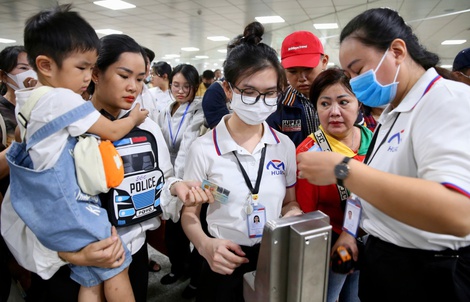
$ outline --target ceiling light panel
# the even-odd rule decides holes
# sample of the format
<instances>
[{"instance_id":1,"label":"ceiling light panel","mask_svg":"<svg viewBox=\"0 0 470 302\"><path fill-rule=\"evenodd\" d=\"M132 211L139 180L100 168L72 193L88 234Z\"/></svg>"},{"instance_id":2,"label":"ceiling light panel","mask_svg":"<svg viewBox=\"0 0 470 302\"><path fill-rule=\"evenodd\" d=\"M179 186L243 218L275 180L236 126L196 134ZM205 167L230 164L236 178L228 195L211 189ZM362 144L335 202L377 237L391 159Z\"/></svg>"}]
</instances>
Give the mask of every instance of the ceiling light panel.
<instances>
[{"instance_id":1,"label":"ceiling light panel","mask_svg":"<svg viewBox=\"0 0 470 302\"><path fill-rule=\"evenodd\" d=\"M118 0L105 0L103 1L96 1L92 2L96 5L97 5L113 10L119 10L126 9L135 8L136 6L130 3L124 1Z\"/></svg>"},{"instance_id":2,"label":"ceiling light panel","mask_svg":"<svg viewBox=\"0 0 470 302\"><path fill-rule=\"evenodd\" d=\"M336 29L338 28L338 24L336 23L316 23L312 25L318 30L323 29Z\"/></svg>"},{"instance_id":3,"label":"ceiling light panel","mask_svg":"<svg viewBox=\"0 0 470 302\"><path fill-rule=\"evenodd\" d=\"M0 38L0 43L16 43L16 40L7 39L3 38Z\"/></svg>"},{"instance_id":4,"label":"ceiling light panel","mask_svg":"<svg viewBox=\"0 0 470 302\"><path fill-rule=\"evenodd\" d=\"M441 45L458 45L463 44L468 40L446 40L442 42Z\"/></svg>"},{"instance_id":5,"label":"ceiling light panel","mask_svg":"<svg viewBox=\"0 0 470 302\"><path fill-rule=\"evenodd\" d=\"M116 34L122 34L122 31L120 31L112 29L100 29L95 31L97 32L97 33L105 35Z\"/></svg>"},{"instance_id":6,"label":"ceiling light panel","mask_svg":"<svg viewBox=\"0 0 470 302\"><path fill-rule=\"evenodd\" d=\"M209 40L214 41L227 41L231 40L227 37L223 36L211 36L206 38Z\"/></svg>"},{"instance_id":7,"label":"ceiling light panel","mask_svg":"<svg viewBox=\"0 0 470 302\"><path fill-rule=\"evenodd\" d=\"M199 51L199 48L193 47L184 47L180 49L183 51L189 51L187 52L195 51Z\"/></svg>"},{"instance_id":8,"label":"ceiling light panel","mask_svg":"<svg viewBox=\"0 0 470 302\"><path fill-rule=\"evenodd\" d=\"M282 23L286 21L281 17L279 16L261 16L259 17L255 17L255 20L263 24L278 23Z\"/></svg>"}]
</instances>

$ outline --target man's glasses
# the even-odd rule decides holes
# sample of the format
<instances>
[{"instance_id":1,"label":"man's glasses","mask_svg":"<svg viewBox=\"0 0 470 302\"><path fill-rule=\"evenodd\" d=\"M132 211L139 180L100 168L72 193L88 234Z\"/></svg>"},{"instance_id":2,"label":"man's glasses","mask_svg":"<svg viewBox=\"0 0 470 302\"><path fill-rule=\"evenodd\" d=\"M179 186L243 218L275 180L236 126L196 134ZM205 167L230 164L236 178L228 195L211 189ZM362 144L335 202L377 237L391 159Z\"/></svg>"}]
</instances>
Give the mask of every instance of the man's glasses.
<instances>
[{"instance_id":1,"label":"man's glasses","mask_svg":"<svg viewBox=\"0 0 470 302\"><path fill-rule=\"evenodd\" d=\"M276 90L269 91L264 93L262 93L255 89L251 88L241 89L232 84L229 86L236 88L240 93L242 102L248 105L252 105L259 101L261 97L263 101L267 106L276 106L279 102L282 99L283 95L282 91Z\"/></svg>"}]
</instances>

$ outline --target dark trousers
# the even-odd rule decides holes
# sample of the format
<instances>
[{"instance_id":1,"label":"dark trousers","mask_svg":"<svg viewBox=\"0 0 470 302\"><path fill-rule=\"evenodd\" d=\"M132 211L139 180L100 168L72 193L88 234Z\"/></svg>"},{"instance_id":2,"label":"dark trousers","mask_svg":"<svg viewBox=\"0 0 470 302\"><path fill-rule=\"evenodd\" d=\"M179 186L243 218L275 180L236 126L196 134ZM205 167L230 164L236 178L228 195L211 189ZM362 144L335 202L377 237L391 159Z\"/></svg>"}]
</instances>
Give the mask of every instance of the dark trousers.
<instances>
[{"instance_id":1,"label":"dark trousers","mask_svg":"<svg viewBox=\"0 0 470 302\"><path fill-rule=\"evenodd\" d=\"M31 287L27 294L28 295L26 301L31 302L77 302L80 285L71 279L70 278L70 270L68 266L63 266L48 280L43 280L37 275L33 273ZM132 262L129 268L129 276L136 301L137 302L147 302L148 272L148 255L147 244L144 244L140 250L132 256Z\"/></svg>"},{"instance_id":2,"label":"dark trousers","mask_svg":"<svg viewBox=\"0 0 470 302\"><path fill-rule=\"evenodd\" d=\"M188 272L191 279L190 284L194 287L198 287L200 273L202 268L203 258L194 247L192 253L190 250L190 242L183 230L180 219L176 224L171 220L167 220L165 223L165 242L168 253L168 255L171 265L171 271L173 274L180 275ZM200 216L201 226L206 235L210 236L207 229L206 212L207 212L208 204L206 203L201 206Z\"/></svg>"},{"instance_id":3,"label":"dark trousers","mask_svg":"<svg viewBox=\"0 0 470 302\"><path fill-rule=\"evenodd\" d=\"M184 232L181 224L181 220L175 223L171 220L167 220L165 226L165 243L168 251L168 255L171 266L171 273L178 275L182 275L187 272L190 260L190 242Z\"/></svg>"},{"instance_id":4,"label":"dark trousers","mask_svg":"<svg viewBox=\"0 0 470 302\"><path fill-rule=\"evenodd\" d=\"M239 267L230 275L222 275L212 271L207 261L204 258L203 262L201 275L196 302L244 302L243 293L243 274L256 270L257 263L260 245L258 244L252 247L242 246L242 250L246 253L246 257L249 259L249 263L243 264Z\"/></svg>"},{"instance_id":5,"label":"dark trousers","mask_svg":"<svg viewBox=\"0 0 470 302\"><path fill-rule=\"evenodd\" d=\"M0 279L0 302L6 302L10 294L11 278L10 272L8 268L8 264L9 260L13 257L9 251L4 241L2 236L0 236L0 275L2 276Z\"/></svg>"},{"instance_id":6,"label":"dark trousers","mask_svg":"<svg viewBox=\"0 0 470 302\"><path fill-rule=\"evenodd\" d=\"M403 248L369 235L365 248L359 283L359 296L362 302L374 301L398 301L402 302L411 301L470 301L470 247L466 247L459 250L431 251Z\"/></svg>"}]
</instances>

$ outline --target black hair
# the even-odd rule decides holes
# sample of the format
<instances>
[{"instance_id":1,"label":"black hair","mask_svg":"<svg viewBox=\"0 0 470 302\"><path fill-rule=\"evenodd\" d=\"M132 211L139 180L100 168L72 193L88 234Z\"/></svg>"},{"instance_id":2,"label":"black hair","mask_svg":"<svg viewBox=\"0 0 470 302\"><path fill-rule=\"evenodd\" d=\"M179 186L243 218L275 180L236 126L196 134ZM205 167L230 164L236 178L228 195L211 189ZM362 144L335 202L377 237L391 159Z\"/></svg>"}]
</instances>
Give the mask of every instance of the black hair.
<instances>
[{"instance_id":1,"label":"black hair","mask_svg":"<svg viewBox=\"0 0 470 302\"><path fill-rule=\"evenodd\" d=\"M192 93L191 99L194 99L196 93L199 87L200 82L199 77L199 75L197 69L193 66L189 64L178 64L173 70L169 78L169 84L171 85L173 81L173 78L176 74L181 73L184 77L188 83L191 88L188 94L188 95Z\"/></svg>"},{"instance_id":2,"label":"black hair","mask_svg":"<svg viewBox=\"0 0 470 302\"><path fill-rule=\"evenodd\" d=\"M88 22L84 19L76 12L71 11L71 4L63 4L50 9L43 10L29 18L26 22L24 32L24 43L31 67L37 71L36 58L40 55L44 55L53 59L60 69L63 61L70 53L99 50L99 39L95 31Z\"/></svg>"},{"instance_id":3,"label":"black hair","mask_svg":"<svg viewBox=\"0 0 470 302\"><path fill-rule=\"evenodd\" d=\"M155 59L155 53L150 49L146 47L142 46L142 47L144 50L149 60L149 64L150 63Z\"/></svg>"},{"instance_id":4,"label":"black hair","mask_svg":"<svg viewBox=\"0 0 470 302\"><path fill-rule=\"evenodd\" d=\"M205 79L214 79L215 77L215 73L211 70L205 70L202 75L202 78Z\"/></svg>"},{"instance_id":5,"label":"black hair","mask_svg":"<svg viewBox=\"0 0 470 302\"><path fill-rule=\"evenodd\" d=\"M11 46L4 48L0 53L0 70L1 70L6 73L10 73L17 65L18 61L18 57L20 53L24 52L26 53L25 47L21 46ZM0 86L0 95L4 95L7 91L7 87L5 83L1 81Z\"/></svg>"},{"instance_id":6,"label":"black hair","mask_svg":"<svg viewBox=\"0 0 470 302\"><path fill-rule=\"evenodd\" d=\"M240 44L243 38L243 34L239 34L230 41L229 42L227 45L227 57L233 49Z\"/></svg>"},{"instance_id":7,"label":"black hair","mask_svg":"<svg viewBox=\"0 0 470 302\"><path fill-rule=\"evenodd\" d=\"M228 53L226 60L223 65L224 69L225 80L234 85L241 77L256 73L269 67L273 68L276 72L278 76L277 88L281 91L283 90L286 84L285 72L278 58L278 56L275 50L269 46L261 42L264 32L264 28L262 24L258 22L252 22L245 27L243 36Z\"/></svg>"},{"instance_id":8,"label":"black hair","mask_svg":"<svg viewBox=\"0 0 470 302\"><path fill-rule=\"evenodd\" d=\"M153 64L152 67L154 73L159 76L164 76L162 75L167 74L168 78L171 74L172 70L171 66L167 62L161 61L158 62Z\"/></svg>"},{"instance_id":9,"label":"black hair","mask_svg":"<svg viewBox=\"0 0 470 302\"><path fill-rule=\"evenodd\" d=\"M134 53L141 54L144 65L146 67L146 54L144 50L134 39L129 36L122 34L110 34L112 35L107 35L101 38L101 44L97 61L95 67L98 71L105 72L108 67L118 61L122 53ZM94 83L91 82L88 90L91 95L94 91Z\"/></svg>"},{"instance_id":10,"label":"black hair","mask_svg":"<svg viewBox=\"0 0 470 302\"><path fill-rule=\"evenodd\" d=\"M312 103L315 109L317 109L317 102L320 95L327 88L336 84L340 84L353 95L354 94L350 85L350 79L344 71L344 70L337 68L329 68L318 75L312 83L309 94L309 99Z\"/></svg>"},{"instance_id":11,"label":"black hair","mask_svg":"<svg viewBox=\"0 0 470 302\"><path fill-rule=\"evenodd\" d=\"M341 32L340 39L340 44L348 37L356 39L365 45L374 47L379 50L386 51L390 46L393 40L398 38L403 40L406 44L407 49L412 59L426 70L437 65L439 61L438 55L428 51L419 43L418 39L410 27L406 25L402 17L394 10L387 8L376 8L367 10L354 18L345 26Z\"/></svg>"}]
</instances>

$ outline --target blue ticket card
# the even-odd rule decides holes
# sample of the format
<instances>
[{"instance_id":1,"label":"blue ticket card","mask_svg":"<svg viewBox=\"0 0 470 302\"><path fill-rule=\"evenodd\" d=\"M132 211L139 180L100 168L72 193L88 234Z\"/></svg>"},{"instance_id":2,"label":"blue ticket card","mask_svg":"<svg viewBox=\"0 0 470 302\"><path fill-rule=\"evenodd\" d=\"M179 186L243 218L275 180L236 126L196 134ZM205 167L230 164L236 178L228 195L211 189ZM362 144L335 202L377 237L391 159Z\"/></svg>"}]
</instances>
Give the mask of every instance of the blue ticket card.
<instances>
[{"instance_id":1,"label":"blue ticket card","mask_svg":"<svg viewBox=\"0 0 470 302\"><path fill-rule=\"evenodd\" d=\"M219 202L225 205L228 201L228 197L230 193L230 191L219 186L207 180L203 180L201 187L204 189L208 189L212 194L214 198L214 200Z\"/></svg>"},{"instance_id":2,"label":"blue ticket card","mask_svg":"<svg viewBox=\"0 0 470 302\"><path fill-rule=\"evenodd\" d=\"M321 152L323 151L320 146L316 143L312 146L312 147L307 150L310 152Z\"/></svg>"}]
</instances>

